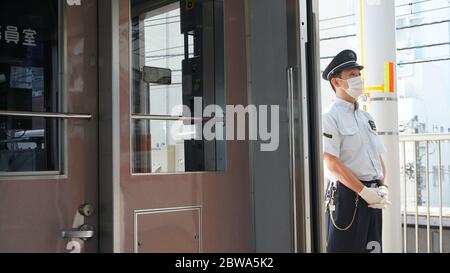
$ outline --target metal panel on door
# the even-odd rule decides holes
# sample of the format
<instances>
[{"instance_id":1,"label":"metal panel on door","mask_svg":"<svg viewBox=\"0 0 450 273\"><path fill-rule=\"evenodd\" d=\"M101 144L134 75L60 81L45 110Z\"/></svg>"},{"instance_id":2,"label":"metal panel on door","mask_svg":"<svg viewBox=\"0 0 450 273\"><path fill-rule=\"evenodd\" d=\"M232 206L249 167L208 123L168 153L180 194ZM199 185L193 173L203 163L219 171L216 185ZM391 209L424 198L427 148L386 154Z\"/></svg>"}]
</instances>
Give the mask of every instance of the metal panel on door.
<instances>
[{"instance_id":1,"label":"metal panel on door","mask_svg":"<svg viewBox=\"0 0 450 273\"><path fill-rule=\"evenodd\" d=\"M197 253L201 251L201 208L179 208L155 210L139 211L135 212L135 252L150 253L166 253L170 252L181 253Z\"/></svg>"}]
</instances>

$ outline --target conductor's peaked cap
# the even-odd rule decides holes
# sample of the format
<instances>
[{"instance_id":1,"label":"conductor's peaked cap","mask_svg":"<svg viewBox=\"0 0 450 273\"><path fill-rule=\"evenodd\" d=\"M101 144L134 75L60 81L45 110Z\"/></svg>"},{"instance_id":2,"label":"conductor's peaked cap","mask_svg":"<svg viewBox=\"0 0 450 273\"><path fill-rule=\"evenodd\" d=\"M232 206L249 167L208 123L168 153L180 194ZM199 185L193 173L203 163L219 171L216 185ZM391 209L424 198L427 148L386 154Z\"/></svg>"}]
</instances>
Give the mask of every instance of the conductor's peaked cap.
<instances>
[{"instance_id":1,"label":"conductor's peaked cap","mask_svg":"<svg viewBox=\"0 0 450 273\"><path fill-rule=\"evenodd\" d=\"M354 68L359 68L360 70L364 69L364 67L357 63L357 56L355 52L351 50L347 49L342 51L333 58L333 59L324 71L322 75L323 79L329 81L330 81L333 75L342 71L345 69Z\"/></svg>"}]
</instances>

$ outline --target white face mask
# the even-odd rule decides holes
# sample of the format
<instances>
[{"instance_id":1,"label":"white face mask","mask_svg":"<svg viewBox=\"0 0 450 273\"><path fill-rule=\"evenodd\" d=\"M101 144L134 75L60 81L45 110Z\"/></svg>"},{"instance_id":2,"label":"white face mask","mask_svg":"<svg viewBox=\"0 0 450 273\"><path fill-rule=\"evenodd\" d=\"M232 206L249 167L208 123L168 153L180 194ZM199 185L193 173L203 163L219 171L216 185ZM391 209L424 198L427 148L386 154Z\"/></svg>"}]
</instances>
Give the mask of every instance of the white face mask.
<instances>
[{"instance_id":1,"label":"white face mask","mask_svg":"<svg viewBox=\"0 0 450 273\"><path fill-rule=\"evenodd\" d=\"M364 83L361 75L357 77L354 77L347 80L348 85L349 87L346 91L349 95L355 99L358 99L363 93L364 87Z\"/></svg>"}]
</instances>

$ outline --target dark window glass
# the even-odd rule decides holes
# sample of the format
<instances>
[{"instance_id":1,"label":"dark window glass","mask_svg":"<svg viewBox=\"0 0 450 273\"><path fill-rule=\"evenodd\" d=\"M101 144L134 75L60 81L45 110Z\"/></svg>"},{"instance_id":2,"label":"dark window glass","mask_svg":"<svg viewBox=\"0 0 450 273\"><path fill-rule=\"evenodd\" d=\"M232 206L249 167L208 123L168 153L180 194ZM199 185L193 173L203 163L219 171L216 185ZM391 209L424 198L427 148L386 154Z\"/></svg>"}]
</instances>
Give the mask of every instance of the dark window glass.
<instances>
[{"instance_id":1,"label":"dark window glass","mask_svg":"<svg viewBox=\"0 0 450 273\"><path fill-rule=\"evenodd\" d=\"M187 106L193 115L195 99L203 99L203 108L209 105L218 105L225 109L225 99L223 79L223 2L218 0L185 1L161 0L131 0L132 62L132 98L131 112L133 120L132 125L132 168L134 173L158 173L220 171L225 170L226 154L225 141L207 141L199 137L191 140L203 130L200 125L194 123L191 116L186 115L181 106ZM216 126L224 126L220 119ZM176 119L182 117L183 121Z\"/></svg>"},{"instance_id":2,"label":"dark window glass","mask_svg":"<svg viewBox=\"0 0 450 273\"><path fill-rule=\"evenodd\" d=\"M0 12L0 111L27 112L58 112L59 108L58 87L58 27L59 1L55 0L15 0L13 1L2 1ZM33 172L60 171L59 161L59 121L41 118L21 117L8 116L7 114L0 116L0 174L23 172Z\"/></svg>"}]
</instances>

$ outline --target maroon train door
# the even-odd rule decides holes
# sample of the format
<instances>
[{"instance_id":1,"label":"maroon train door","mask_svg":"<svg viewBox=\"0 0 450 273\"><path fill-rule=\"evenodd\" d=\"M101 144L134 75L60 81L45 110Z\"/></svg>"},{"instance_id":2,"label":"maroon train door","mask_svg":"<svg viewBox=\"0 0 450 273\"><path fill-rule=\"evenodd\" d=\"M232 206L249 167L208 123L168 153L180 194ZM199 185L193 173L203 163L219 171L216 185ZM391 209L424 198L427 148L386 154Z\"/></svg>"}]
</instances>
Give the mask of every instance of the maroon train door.
<instances>
[{"instance_id":1,"label":"maroon train door","mask_svg":"<svg viewBox=\"0 0 450 273\"><path fill-rule=\"evenodd\" d=\"M97 25L97 0L74 1L44 0L8 0L1 3L0 16L0 252L98 252L97 230L98 226L98 150Z\"/></svg>"},{"instance_id":2,"label":"maroon train door","mask_svg":"<svg viewBox=\"0 0 450 273\"><path fill-rule=\"evenodd\" d=\"M226 141L216 138L212 140L201 134L201 124L211 120L204 116L196 116L195 109L202 111L212 104L225 109L225 105L247 105L247 96L245 22L245 2L240 0L206 0L202 1L170 0L119 0L120 44L120 190L120 251L141 253L168 252L249 252L253 250L251 196L248 141ZM218 130L225 126L224 115L216 111L214 127ZM191 114L184 110L181 105L189 107Z\"/></svg>"}]
</instances>

